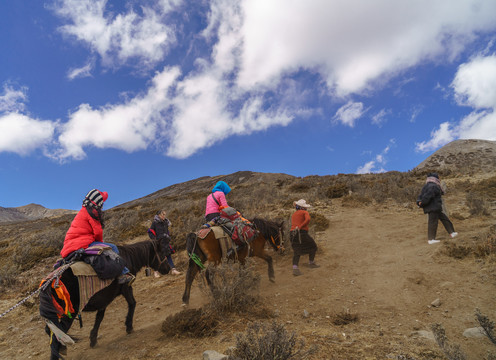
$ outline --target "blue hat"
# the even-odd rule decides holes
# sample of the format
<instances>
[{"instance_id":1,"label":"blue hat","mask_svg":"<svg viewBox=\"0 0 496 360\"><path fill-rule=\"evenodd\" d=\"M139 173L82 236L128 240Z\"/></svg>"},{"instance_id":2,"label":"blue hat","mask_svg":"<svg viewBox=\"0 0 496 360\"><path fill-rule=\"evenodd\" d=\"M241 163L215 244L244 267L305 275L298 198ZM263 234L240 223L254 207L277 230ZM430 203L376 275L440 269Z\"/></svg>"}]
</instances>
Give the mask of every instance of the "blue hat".
<instances>
[{"instance_id":1,"label":"blue hat","mask_svg":"<svg viewBox=\"0 0 496 360\"><path fill-rule=\"evenodd\" d=\"M231 189L227 183L223 181L218 181L212 190L212 193L219 191L223 192L224 194L228 194L231 190Z\"/></svg>"}]
</instances>

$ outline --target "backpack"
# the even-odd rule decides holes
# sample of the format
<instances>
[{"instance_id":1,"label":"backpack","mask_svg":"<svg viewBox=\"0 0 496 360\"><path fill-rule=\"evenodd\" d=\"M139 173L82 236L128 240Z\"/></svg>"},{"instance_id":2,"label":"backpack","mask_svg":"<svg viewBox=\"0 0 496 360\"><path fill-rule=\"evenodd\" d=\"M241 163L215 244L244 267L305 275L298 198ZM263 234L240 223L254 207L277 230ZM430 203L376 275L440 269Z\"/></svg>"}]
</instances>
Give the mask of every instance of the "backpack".
<instances>
[{"instance_id":1,"label":"backpack","mask_svg":"<svg viewBox=\"0 0 496 360\"><path fill-rule=\"evenodd\" d=\"M241 214L235 209L231 207L226 207L220 210L220 214L221 218L225 218L231 220L229 221L233 221L241 217Z\"/></svg>"},{"instance_id":2,"label":"backpack","mask_svg":"<svg viewBox=\"0 0 496 360\"><path fill-rule=\"evenodd\" d=\"M103 280L108 279L112 279L118 277L122 272L125 266L125 262L120 256L110 249L105 249L101 254L97 255L84 256L82 260L93 267L98 277Z\"/></svg>"}]
</instances>

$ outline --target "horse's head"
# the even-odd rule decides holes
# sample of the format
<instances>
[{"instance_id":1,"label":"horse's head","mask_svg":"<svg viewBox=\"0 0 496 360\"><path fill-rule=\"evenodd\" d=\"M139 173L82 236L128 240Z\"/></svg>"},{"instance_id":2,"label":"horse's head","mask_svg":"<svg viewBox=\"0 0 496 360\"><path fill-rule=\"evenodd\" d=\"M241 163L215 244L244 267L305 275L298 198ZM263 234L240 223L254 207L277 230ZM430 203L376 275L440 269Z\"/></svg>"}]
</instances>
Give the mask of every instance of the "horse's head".
<instances>
[{"instance_id":1,"label":"horse's head","mask_svg":"<svg viewBox=\"0 0 496 360\"><path fill-rule=\"evenodd\" d=\"M171 270L167 260L167 255L170 254L170 250L168 247L169 245L161 241L155 240L151 240L153 250L152 251L151 256L150 267L157 271L163 275L167 274Z\"/></svg>"},{"instance_id":2,"label":"horse's head","mask_svg":"<svg viewBox=\"0 0 496 360\"><path fill-rule=\"evenodd\" d=\"M285 251L282 245L284 237L284 221L278 222L263 219L259 218L255 218L250 222L254 222L256 228L271 246L273 247L275 251Z\"/></svg>"}]
</instances>

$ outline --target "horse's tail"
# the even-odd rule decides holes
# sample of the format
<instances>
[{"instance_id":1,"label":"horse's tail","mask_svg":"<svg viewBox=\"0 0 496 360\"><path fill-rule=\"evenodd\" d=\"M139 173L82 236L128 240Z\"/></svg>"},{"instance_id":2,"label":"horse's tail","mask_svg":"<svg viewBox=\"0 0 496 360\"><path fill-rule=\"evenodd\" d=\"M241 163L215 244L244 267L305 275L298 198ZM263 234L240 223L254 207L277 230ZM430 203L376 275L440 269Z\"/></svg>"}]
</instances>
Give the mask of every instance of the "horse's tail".
<instances>
[{"instance_id":1,"label":"horse's tail","mask_svg":"<svg viewBox=\"0 0 496 360\"><path fill-rule=\"evenodd\" d=\"M197 235L194 233L189 233L187 236L186 240L186 244L187 252L191 254L195 252L198 256L197 249L199 248L197 244Z\"/></svg>"}]
</instances>

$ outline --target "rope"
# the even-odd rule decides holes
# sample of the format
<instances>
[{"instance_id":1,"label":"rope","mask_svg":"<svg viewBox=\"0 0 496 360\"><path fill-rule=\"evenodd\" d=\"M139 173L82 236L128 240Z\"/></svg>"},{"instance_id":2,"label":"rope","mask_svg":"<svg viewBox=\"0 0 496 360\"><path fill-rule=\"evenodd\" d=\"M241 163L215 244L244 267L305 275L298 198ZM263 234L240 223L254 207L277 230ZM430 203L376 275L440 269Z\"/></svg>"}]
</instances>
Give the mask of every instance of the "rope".
<instances>
[{"instance_id":1,"label":"rope","mask_svg":"<svg viewBox=\"0 0 496 360\"><path fill-rule=\"evenodd\" d=\"M188 252L189 257L203 270L206 268L199 257L194 253L198 241L198 237L196 236L192 251L191 253Z\"/></svg>"},{"instance_id":2,"label":"rope","mask_svg":"<svg viewBox=\"0 0 496 360\"><path fill-rule=\"evenodd\" d=\"M0 318L1 318L18 307L24 303L29 299L35 295L46 289L51 283L53 279L57 278L58 279L63 272L75 262L76 261L72 261L62 266L56 270L51 278L46 281L43 285L16 304L1 314L0 313Z\"/></svg>"}]
</instances>

